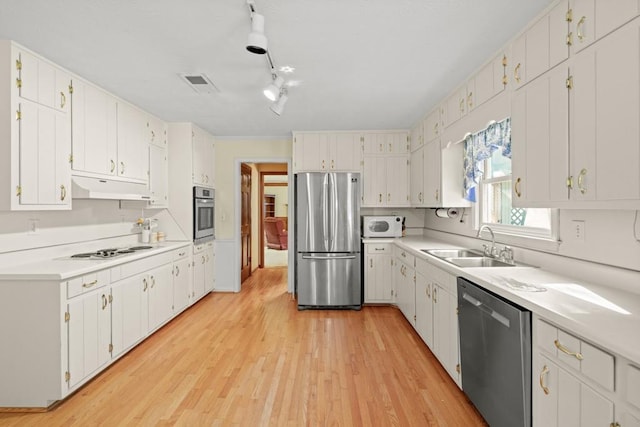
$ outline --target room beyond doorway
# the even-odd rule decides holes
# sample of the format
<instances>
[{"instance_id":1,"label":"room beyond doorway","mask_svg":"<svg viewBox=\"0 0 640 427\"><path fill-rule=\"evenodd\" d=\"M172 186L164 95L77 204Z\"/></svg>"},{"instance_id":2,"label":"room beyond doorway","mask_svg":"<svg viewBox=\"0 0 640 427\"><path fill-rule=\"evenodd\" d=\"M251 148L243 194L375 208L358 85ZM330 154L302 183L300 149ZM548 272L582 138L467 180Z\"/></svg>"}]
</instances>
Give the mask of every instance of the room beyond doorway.
<instances>
[{"instance_id":1,"label":"room beyond doorway","mask_svg":"<svg viewBox=\"0 0 640 427\"><path fill-rule=\"evenodd\" d=\"M259 265L262 268L279 267L288 266L288 237L289 229L288 224L289 196L287 164L258 164L260 183L260 198L261 202L259 235L261 239L259 259Z\"/></svg>"}]
</instances>

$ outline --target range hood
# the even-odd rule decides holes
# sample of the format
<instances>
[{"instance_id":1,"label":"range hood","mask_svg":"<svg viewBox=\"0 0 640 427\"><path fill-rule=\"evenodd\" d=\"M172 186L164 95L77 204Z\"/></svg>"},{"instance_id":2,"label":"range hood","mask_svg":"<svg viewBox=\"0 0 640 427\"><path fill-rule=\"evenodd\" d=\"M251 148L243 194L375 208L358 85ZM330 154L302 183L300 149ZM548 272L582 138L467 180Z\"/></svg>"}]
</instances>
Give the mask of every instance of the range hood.
<instances>
[{"instance_id":1,"label":"range hood","mask_svg":"<svg viewBox=\"0 0 640 427\"><path fill-rule=\"evenodd\" d=\"M72 176L72 198L77 199L96 199L119 200L149 201L151 198L151 194L146 184L142 184L89 177Z\"/></svg>"}]
</instances>

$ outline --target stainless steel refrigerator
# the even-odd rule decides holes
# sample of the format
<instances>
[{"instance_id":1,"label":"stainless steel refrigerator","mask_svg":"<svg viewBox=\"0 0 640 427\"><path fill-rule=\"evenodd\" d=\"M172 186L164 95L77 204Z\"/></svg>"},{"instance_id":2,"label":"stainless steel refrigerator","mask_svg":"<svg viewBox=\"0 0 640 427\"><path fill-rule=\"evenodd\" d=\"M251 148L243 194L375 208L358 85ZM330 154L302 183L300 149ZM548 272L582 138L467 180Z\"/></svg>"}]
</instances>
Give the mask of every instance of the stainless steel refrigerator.
<instances>
[{"instance_id":1,"label":"stainless steel refrigerator","mask_svg":"<svg viewBox=\"0 0 640 427\"><path fill-rule=\"evenodd\" d=\"M360 173L298 173L295 180L295 231L296 271L295 284L299 309L314 308L349 308L360 309L362 304L362 294L360 240Z\"/></svg>"}]
</instances>

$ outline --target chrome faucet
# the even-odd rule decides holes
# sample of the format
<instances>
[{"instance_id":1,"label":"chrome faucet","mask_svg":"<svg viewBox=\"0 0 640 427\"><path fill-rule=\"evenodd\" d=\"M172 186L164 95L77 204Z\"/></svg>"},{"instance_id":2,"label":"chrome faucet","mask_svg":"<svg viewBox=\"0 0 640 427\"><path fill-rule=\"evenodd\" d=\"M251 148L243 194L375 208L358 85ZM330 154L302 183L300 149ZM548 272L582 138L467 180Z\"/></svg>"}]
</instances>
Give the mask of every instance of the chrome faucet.
<instances>
[{"instance_id":1,"label":"chrome faucet","mask_svg":"<svg viewBox=\"0 0 640 427\"><path fill-rule=\"evenodd\" d=\"M489 231L491 236L491 246L489 247L485 244L483 244L483 251L486 256L494 257L494 258L498 256L498 252L495 243L495 236L493 230L488 225L484 224L479 229L477 233L476 237L480 237L481 233L485 229Z\"/></svg>"}]
</instances>

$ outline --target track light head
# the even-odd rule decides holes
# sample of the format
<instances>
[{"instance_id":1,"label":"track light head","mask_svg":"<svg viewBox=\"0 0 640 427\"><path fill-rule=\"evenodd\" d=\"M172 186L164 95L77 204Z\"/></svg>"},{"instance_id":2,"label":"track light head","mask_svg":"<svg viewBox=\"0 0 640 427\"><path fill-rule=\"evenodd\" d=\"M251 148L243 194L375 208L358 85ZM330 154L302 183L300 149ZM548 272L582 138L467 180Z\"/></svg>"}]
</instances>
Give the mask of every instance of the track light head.
<instances>
[{"instance_id":1,"label":"track light head","mask_svg":"<svg viewBox=\"0 0 640 427\"><path fill-rule=\"evenodd\" d=\"M278 101L273 103L270 107L270 108L273 112L279 116L283 113L284 106L288 99L288 97L286 93L282 93L279 98Z\"/></svg>"},{"instance_id":2,"label":"track light head","mask_svg":"<svg viewBox=\"0 0 640 427\"><path fill-rule=\"evenodd\" d=\"M282 87L284 83L284 78L274 75L274 80L264 89L263 93L269 100L274 101L278 100L280 93Z\"/></svg>"},{"instance_id":3,"label":"track light head","mask_svg":"<svg viewBox=\"0 0 640 427\"><path fill-rule=\"evenodd\" d=\"M248 37L248 41L246 47L249 52L256 54L263 54L267 53L267 48L268 44L267 39L264 33L264 16L256 13L252 13L251 20L252 18L252 29Z\"/></svg>"}]
</instances>

